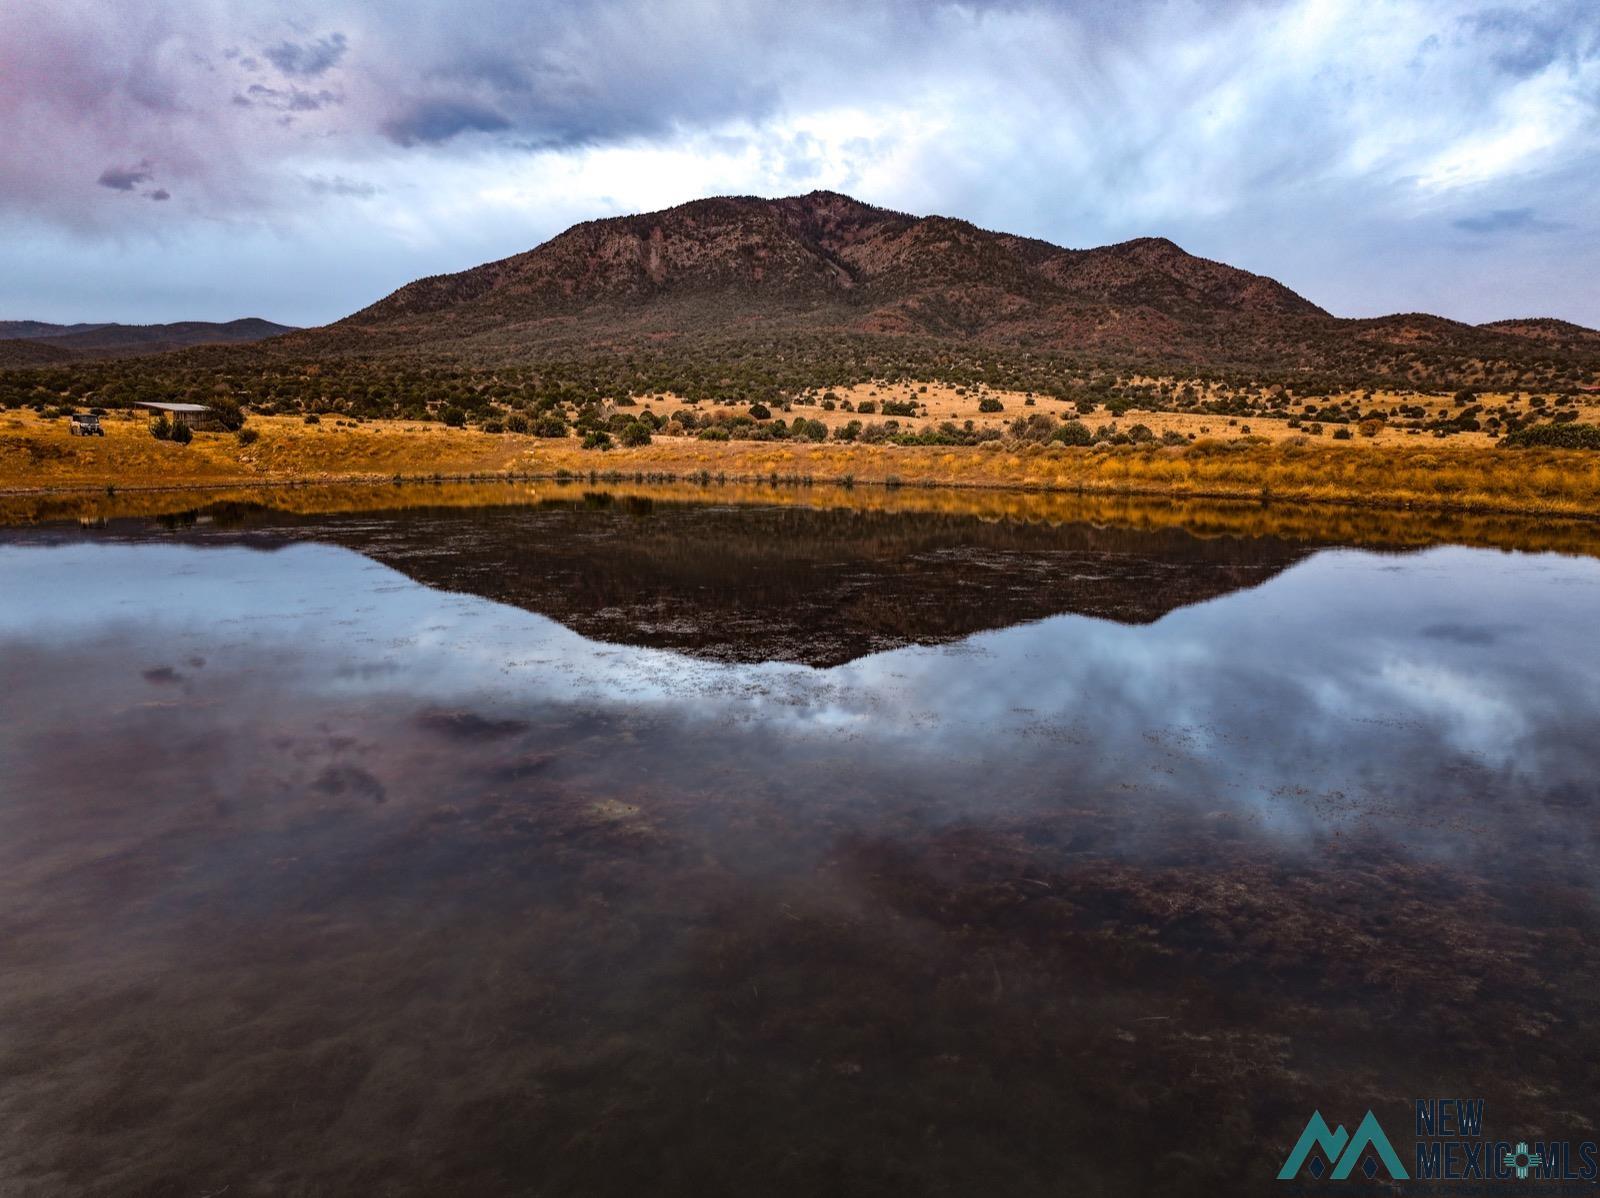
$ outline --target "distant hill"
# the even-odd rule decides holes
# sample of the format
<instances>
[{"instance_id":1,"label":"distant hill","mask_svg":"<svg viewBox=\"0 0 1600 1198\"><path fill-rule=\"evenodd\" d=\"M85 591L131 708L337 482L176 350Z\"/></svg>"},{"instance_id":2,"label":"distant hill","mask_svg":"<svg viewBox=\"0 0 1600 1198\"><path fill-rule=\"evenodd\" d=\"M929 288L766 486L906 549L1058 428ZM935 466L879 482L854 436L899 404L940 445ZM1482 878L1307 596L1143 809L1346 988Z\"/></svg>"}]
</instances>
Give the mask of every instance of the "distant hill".
<instances>
[{"instance_id":1,"label":"distant hill","mask_svg":"<svg viewBox=\"0 0 1600 1198\"><path fill-rule=\"evenodd\" d=\"M1555 318L1527 318L1496 321L1478 327L1525 338L1558 348L1585 349L1600 349L1600 331Z\"/></svg>"},{"instance_id":2,"label":"distant hill","mask_svg":"<svg viewBox=\"0 0 1600 1198\"><path fill-rule=\"evenodd\" d=\"M47 364L77 360L123 358L203 345L251 343L296 330L258 318L246 318L223 323L198 321L138 326L112 323L60 325L28 320L0 321L0 365Z\"/></svg>"},{"instance_id":3,"label":"distant hill","mask_svg":"<svg viewBox=\"0 0 1600 1198\"><path fill-rule=\"evenodd\" d=\"M1556 321L1523 319L1479 327L1418 313L1355 321L1337 318L1273 279L1189 254L1166 238L1142 238L1101 248L1069 249L939 216L918 217L878 208L834 192L779 199L728 197L696 201L655 213L584 222L526 253L456 273L417 280L338 323L286 337L273 348L298 357L350 354L400 354L488 364L642 349L705 364L742 357L787 338L821 362L831 338L897 339L921 347L1077 354L1108 362L1165 364L1281 376L1293 373L1416 379L1562 377L1600 367L1600 334Z\"/></svg>"}]
</instances>

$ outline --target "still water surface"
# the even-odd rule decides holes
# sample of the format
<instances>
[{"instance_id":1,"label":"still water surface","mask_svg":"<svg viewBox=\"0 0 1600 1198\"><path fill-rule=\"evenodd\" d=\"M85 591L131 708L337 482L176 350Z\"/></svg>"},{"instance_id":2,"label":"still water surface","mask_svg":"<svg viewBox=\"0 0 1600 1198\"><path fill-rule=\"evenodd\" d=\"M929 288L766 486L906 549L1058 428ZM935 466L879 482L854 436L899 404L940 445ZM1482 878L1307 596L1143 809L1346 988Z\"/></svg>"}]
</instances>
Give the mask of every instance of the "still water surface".
<instances>
[{"instance_id":1,"label":"still water surface","mask_svg":"<svg viewBox=\"0 0 1600 1198\"><path fill-rule=\"evenodd\" d=\"M1484 1096L1491 1136L1595 1137L1600 955L1593 860L1600 805L1600 560L1448 547L1384 553L1299 540L895 513L615 502L596 497L541 505L293 517L253 510L0 531L0 1194L1084 1194L1265 1192L1313 1108L1351 1126L1371 1107L1408 1156L1416 1096Z\"/></svg>"}]
</instances>

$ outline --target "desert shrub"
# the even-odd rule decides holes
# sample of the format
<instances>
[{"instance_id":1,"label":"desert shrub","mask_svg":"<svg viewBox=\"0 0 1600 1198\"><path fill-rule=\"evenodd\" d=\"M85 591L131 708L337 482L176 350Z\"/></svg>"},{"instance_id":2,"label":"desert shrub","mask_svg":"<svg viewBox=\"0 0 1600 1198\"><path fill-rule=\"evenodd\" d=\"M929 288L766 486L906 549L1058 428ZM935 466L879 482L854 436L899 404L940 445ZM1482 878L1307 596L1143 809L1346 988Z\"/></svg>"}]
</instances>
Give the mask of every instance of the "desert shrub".
<instances>
[{"instance_id":1,"label":"desert shrub","mask_svg":"<svg viewBox=\"0 0 1600 1198\"><path fill-rule=\"evenodd\" d=\"M489 434L500 434L505 431L503 422L497 420L485 421L480 427L482 432Z\"/></svg>"},{"instance_id":2,"label":"desert shrub","mask_svg":"<svg viewBox=\"0 0 1600 1198\"><path fill-rule=\"evenodd\" d=\"M1600 449L1600 426L1582 423L1564 422L1532 425L1510 433L1499 442L1500 446L1515 448L1532 448L1539 447L1581 449Z\"/></svg>"},{"instance_id":3,"label":"desert shrub","mask_svg":"<svg viewBox=\"0 0 1600 1198\"><path fill-rule=\"evenodd\" d=\"M834 441L852 442L857 439L863 426L861 420L851 420L845 424L835 427L832 434Z\"/></svg>"},{"instance_id":4,"label":"desert shrub","mask_svg":"<svg viewBox=\"0 0 1600 1198\"><path fill-rule=\"evenodd\" d=\"M563 438L568 435L569 427L565 418L558 412L550 411L538 417L530 423L529 427L533 435L546 438Z\"/></svg>"},{"instance_id":5,"label":"desert shrub","mask_svg":"<svg viewBox=\"0 0 1600 1198\"><path fill-rule=\"evenodd\" d=\"M1153 442L1156 438L1152 430L1147 426L1141 423L1136 423L1127 430L1127 435L1132 443L1141 444Z\"/></svg>"},{"instance_id":6,"label":"desert shrub","mask_svg":"<svg viewBox=\"0 0 1600 1198\"><path fill-rule=\"evenodd\" d=\"M530 426L527 417L519 413L512 413L505 420L506 431L515 434L527 434Z\"/></svg>"},{"instance_id":7,"label":"desert shrub","mask_svg":"<svg viewBox=\"0 0 1600 1198\"><path fill-rule=\"evenodd\" d=\"M789 434L792 438L819 442L827 439L828 433L827 427L821 421L811 420L801 417L795 420L789 429Z\"/></svg>"},{"instance_id":8,"label":"desert shrub","mask_svg":"<svg viewBox=\"0 0 1600 1198\"><path fill-rule=\"evenodd\" d=\"M165 415L161 415L150 423L150 431L153 437L158 440L171 440L173 426Z\"/></svg>"},{"instance_id":9,"label":"desert shrub","mask_svg":"<svg viewBox=\"0 0 1600 1198\"><path fill-rule=\"evenodd\" d=\"M652 436L650 428L642 422L634 420L620 430L618 437L620 444L626 447L636 447L651 444Z\"/></svg>"},{"instance_id":10,"label":"desert shrub","mask_svg":"<svg viewBox=\"0 0 1600 1198\"><path fill-rule=\"evenodd\" d=\"M871 400L862 400L857 404L856 409L857 414L866 415L876 414L877 410L877 405L875 401Z\"/></svg>"},{"instance_id":11,"label":"desert shrub","mask_svg":"<svg viewBox=\"0 0 1600 1198\"><path fill-rule=\"evenodd\" d=\"M221 426L226 431L237 431L245 424L246 416L240 405L228 395L214 395L207 401L210 409L210 414Z\"/></svg>"},{"instance_id":12,"label":"desert shrub","mask_svg":"<svg viewBox=\"0 0 1600 1198\"><path fill-rule=\"evenodd\" d=\"M248 428L239 428L236 433L236 437L240 446L248 446L255 443L259 438L259 430Z\"/></svg>"},{"instance_id":13,"label":"desert shrub","mask_svg":"<svg viewBox=\"0 0 1600 1198\"><path fill-rule=\"evenodd\" d=\"M581 444L583 449L590 449L607 450L611 448L612 442L610 435L602 429L592 429L585 435Z\"/></svg>"},{"instance_id":14,"label":"desert shrub","mask_svg":"<svg viewBox=\"0 0 1600 1198\"><path fill-rule=\"evenodd\" d=\"M466 423L466 412L459 408L451 405L445 407L440 414L441 420L449 427L457 428L464 427Z\"/></svg>"},{"instance_id":15,"label":"desert shrub","mask_svg":"<svg viewBox=\"0 0 1600 1198\"><path fill-rule=\"evenodd\" d=\"M305 415L304 420L304 424L309 425L316 425L320 424L320 417L314 413Z\"/></svg>"},{"instance_id":16,"label":"desert shrub","mask_svg":"<svg viewBox=\"0 0 1600 1198\"><path fill-rule=\"evenodd\" d=\"M1161 443L1166 446L1181 446L1187 444L1187 439L1182 433L1169 429L1164 432L1161 436Z\"/></svg>"},{"instance_id":17,"label":"desert shrub","mask_svg":"<svg viewBox=\"0 0 1600 1198\"><path fill-rule=\"evenodd\" d=\"M711 426L700 430L696 438L703 441L710 441L725 442L730 440L730 433L726 427L718 426Z\"/></svg>"},{"instance_id":18,"label":"desert shrub","mask_svg":"<svg viewBox=\"0 0 1600 1198\"><path fill-rule=\"evenodd\" d=\"M1362 436L1370 438L1376 437L1381 430L1383 426L1381 422L1376 420L1365 420L1359 425L1358 430Z\"/></svg>"},{"instance_id":19,"label":"desert shrub","mask_svg":"<svg viewBox=\"0 0 1600 1198\"><path fill-rule=\"evenodd\" d=\"M756 403L750 406L748 410L748 415L752 418L759 421L767 420L771 418L771 412L764 404Z\"/></svg>"},{"instance_id":20,"label":"desert shrub","mask_svg":"<svg viewBox=\"0 0 1600 1198\"><path fill-rule=\"evenodd\" d=\"M894 400L884 400L881 405L881 411L884 416L910 417L917 415L917 405L915 401L911 400L898 401Z\"/></svg>"},{"instance_id":21,"label":"desert shrub","mask_svg":"<svg viewBox=\"0 0 1600 1198\"><path fill-rule=\"evenodd\" d=\"M1012 422L1009 432L1014 439L1027 442L1040 443L1048 441L1056 430L1056 422L1053 416L1045 413L1035 413L1025 417L1019 417Z\"/></svg>"},{"instance_id":22,"label":"desert shrub","mask_svg":"<svg viewBox=\"0 0 1600 1198\"><path fill-rule=\"evenodd\" d=\"M193 433L187 423L181 422L176 422L171 425L170 440L177 444L187 445L192 441Z\"/></svg>"},{"instance_id":23,"label":"desert shrub","mask_svg":"<svg viewBox=\"0 0 1600 1198\"><path fill-rule=\"evenodd\" d=\"M1334 430L1332 435L1332 439L1337 440L1352 440L1352 435L1348 426L1341 426Z\"/></svg>"},{"instance_id":24,"label":"desert shrub","mask_svg":"<svg viewBox=\"0 0 1600 1198\"><path fill-rule=\"evenodd\" d=\"M986 397L981 399L978 406L978 410L983 413L996 413L1004 410L1004 404L999 400L992 397Z\"/></svg>"},{"instance_id":25,"label":"desert shrub","mask_svg":"<svg viewBox=\"0 0 1600 1198\"><path fill-rule=\"evenodd\" d=\"M1055 431L1053 440L1065 445L1086 446L1091 444L1094 438L1089 428L1080 421L1074 420L1065 423Z\"/></svg>"}]
</instances>

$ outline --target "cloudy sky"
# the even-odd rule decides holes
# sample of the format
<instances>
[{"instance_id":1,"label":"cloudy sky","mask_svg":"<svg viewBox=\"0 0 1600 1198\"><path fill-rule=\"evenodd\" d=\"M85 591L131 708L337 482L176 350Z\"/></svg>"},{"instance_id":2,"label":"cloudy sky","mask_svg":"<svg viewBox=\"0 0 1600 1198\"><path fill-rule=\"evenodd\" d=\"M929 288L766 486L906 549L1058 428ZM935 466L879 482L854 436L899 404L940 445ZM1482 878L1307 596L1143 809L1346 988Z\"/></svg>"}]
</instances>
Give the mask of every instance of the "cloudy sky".
<instances>
[{"instance_id":1,"label":"cloudy sky","mask_svg":"<svg viewBox=\"0 0 1600 1198\"><path fill-rule=\"evenodd\" d=\"M908 212L946 214L1076 247L1162 234L1194 252L1275 276L1341 316L1424 309L1472 321L1542 313L1600 325L1600 0L614 0L330 0L308 5L251 0L6 0L0 25L0 318L154 321L259 315L298 325L339 318L409 280L525 250L581 219L659 208L707 194L785 195L825 187Z\"/></svg>"}]
</instances>

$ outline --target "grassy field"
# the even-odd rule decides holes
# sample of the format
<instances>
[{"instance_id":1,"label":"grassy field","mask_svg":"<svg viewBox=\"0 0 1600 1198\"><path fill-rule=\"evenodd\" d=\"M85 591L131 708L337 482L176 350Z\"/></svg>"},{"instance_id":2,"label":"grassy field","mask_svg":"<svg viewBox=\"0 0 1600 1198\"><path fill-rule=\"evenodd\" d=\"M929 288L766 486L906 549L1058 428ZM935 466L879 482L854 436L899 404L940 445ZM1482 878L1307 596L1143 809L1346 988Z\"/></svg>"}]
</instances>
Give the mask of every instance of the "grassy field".
<instances>
[{"instance_id":1,"label":"grassy field","mask_svg":"<svg viewBox=\"0 0 1600 1198\"><path fill-rule=\"evenodd\" d=\"M1348 505L1592 517L1600 514L1600 454L1572 451L1513 451L1449 441L1399 444L1370 439L1336 443L1307 438L1211 437L1177 448L986 444L954 447L775 442L712 442L659 435L651 445L628 449L582 450L575 439L556 440L445 427L437 423L327 421L311 426L294 417L253 417L248 425L260 438L246 447L230 434L202 433L189 446L154 440L143 418L111 414L103 438L70 438L64 420L46 421L29 411L0 416L0 491L16 494L85 490L344 482L492 476L609 475L615 480L707 477L722 480L783 480L1024 489L1175 497L1329 502Z\"/></svg>"}]
</instances>

